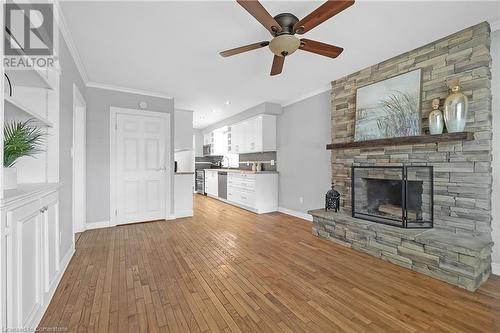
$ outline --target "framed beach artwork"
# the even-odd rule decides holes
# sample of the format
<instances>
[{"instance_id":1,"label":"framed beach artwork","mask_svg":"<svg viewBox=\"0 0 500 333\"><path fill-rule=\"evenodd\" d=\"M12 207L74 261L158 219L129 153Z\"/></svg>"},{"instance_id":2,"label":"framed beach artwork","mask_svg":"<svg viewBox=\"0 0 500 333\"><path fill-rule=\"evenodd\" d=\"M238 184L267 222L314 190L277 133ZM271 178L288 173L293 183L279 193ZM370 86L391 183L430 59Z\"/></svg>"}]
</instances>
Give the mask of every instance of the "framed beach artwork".
<instances>
[{"instance_id":1,"label":"framed beach artwork","mask_svg":"<svg viewBox=\"0 0 500 333\"><path fill-rule=\"evenodd\" d=\"M361 141L377 139L399 137L421 135L421 114L420 110L421 80L421 70L419 69L403 74L375 83L357 89L356 102L355 141Z\"/></svg>"}]
</instances>

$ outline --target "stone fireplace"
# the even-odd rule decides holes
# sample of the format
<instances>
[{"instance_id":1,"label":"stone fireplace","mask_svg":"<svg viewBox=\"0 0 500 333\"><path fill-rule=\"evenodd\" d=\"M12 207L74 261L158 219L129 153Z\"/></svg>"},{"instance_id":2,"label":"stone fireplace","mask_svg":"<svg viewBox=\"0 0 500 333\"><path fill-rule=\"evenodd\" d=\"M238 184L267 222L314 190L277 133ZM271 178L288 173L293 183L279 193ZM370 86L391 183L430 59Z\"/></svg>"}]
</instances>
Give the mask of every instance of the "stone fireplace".
<instances>
[{"instance_id":1,"label":"stone fireplace","mask_svg":"<svg viewBox=\"0 0 500 333\"><path fill-rule=\"evenodd\" d=\"M352 166L351 172L352 186L352 217L363 219L404 228L433 228L433 166Z\"/></svg>"},{"instance_id":2,"label":"stone fireplace","mask_svg":"<svg viewBox=\"0 0 500 333\"><path fill-rule=\"evenodd\" d=\"M470 290L476 290L488 277L491 271L491 193L492 179L491 166L492 134L490 28L488 23L484 22L417 49L405 53L332 82L331 103L332 144L347 144L354 141L357 88L417 69L422 70L421 107L423 135L428 134L427 121L433 98L445 99L448 94L447 79L459 77L462 89L469 99L469 110L465 136L445 141L413 140L397 145L390 141L374 145L354 146L331 150L332 181L341 195L341 211L336 213L320 209L309 212L313 217L313 234L390 262ZM433 176L431 180L415 171L406 180L387 171L354 169L352 167L399 167L412 167L423 166L432 168ZM405 219L414 228L402 228ZM384 218L385 225L380 223L376 219ZM363 218L360 214L370 215L371 219Z\"/></svg>"}]
</instances>

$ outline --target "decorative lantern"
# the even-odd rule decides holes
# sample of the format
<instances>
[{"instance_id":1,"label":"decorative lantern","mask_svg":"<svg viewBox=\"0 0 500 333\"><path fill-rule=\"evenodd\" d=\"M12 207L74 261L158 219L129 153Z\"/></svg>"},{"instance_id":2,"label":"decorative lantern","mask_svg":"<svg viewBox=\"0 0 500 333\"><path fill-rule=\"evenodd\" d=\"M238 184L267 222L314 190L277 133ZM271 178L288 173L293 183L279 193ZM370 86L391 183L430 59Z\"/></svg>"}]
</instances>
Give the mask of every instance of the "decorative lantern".
<instances>
[{"instance_id":1,"label":"decorative lantern","mask_svg":"<svg viewBox=\"0 0 500 333\"><path fill-rule=\"evenodd\" d=\"M338 212L340 207L340 193L336 190L334 188L334 183L332 183L332 187L331 190L329 190L325 196L325 211L332 210L335 212Z\"/></svg>"}]
</instances>

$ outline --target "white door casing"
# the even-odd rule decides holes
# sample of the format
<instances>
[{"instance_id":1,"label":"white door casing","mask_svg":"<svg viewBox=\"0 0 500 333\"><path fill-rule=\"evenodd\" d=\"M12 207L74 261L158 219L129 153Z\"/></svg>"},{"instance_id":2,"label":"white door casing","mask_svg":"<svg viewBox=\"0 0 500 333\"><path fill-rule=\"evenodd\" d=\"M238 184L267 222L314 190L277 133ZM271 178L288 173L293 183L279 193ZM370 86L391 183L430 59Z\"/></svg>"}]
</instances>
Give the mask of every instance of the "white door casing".
<instances>
[{"instance_id":1,"label":"white door casing","mask_svg":"<svg viewBox=\"0 0 500 333\"><path fill-rule=\"evenodd\" d=\"M73 205L73 233L82 232L86 230L86 102L75 84L73 84L73 141L71 153L73 166L72 185L73 183L73 197L72 201Z\"/></svg>"},{"instance_id":2,"label":"white door casing","mask_svg":"<svg viewBox=\"0 0 500 333\"><path fill-rule=\"evenodd\" d=\"M111 107L111 149L110 178L111 182L110 219L111 225L131 223L162 219L167 219L170 211L171 176L170 127L170 115L166 113L140 110L116 108Z\"/></svg>"}]
</instances>

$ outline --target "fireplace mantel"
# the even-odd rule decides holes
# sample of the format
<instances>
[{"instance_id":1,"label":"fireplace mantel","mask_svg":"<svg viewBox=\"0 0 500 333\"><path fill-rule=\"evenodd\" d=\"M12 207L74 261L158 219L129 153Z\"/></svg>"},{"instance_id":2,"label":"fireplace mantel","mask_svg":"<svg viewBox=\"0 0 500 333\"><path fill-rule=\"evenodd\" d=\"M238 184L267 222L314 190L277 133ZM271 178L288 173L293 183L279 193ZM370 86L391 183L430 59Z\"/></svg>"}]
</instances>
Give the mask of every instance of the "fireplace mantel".
<instances>
[{"instance_id":1,"label":"fireplace mantel","mask_svg":"<svg viewBox=\"0 0 500 333\"><path fill-rule=\"evenodd\" d=\"M326 147L327 150L350 149L354 148L373 147L393 146L402 145L424 144L454 141L469 141L474 139L474 132L459 132L457 133L447 133L435 135L425 135L379 139L362 141L352 142L336 143L328 144Z\"/></svg>"}]
</instances>

